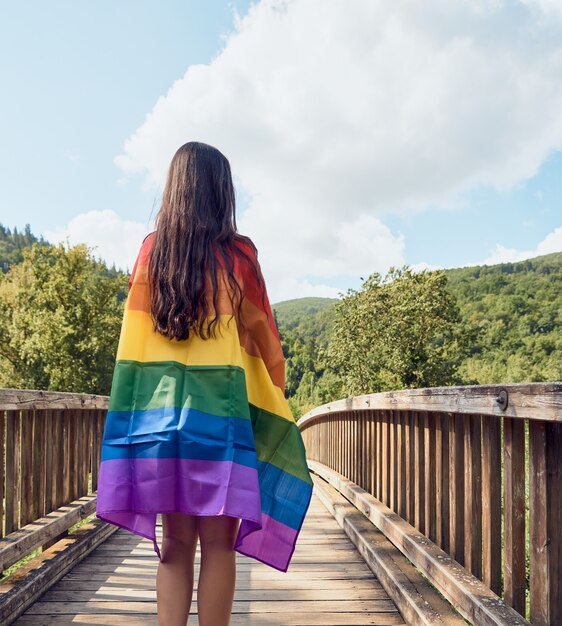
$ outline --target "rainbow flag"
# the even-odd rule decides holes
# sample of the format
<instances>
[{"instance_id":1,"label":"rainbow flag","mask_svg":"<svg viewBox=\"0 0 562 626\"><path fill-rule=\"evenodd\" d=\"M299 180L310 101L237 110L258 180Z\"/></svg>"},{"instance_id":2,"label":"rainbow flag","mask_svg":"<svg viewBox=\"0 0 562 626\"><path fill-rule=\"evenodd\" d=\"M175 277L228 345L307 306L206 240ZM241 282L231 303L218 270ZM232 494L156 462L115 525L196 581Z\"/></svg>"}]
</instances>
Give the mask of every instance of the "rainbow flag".
<instances>
[{"instance_id":1,"label":"rainbow flag","mask_svg":"<svg viewBox=\"0 0 562 626\"><path fill-rule=\"evenodd\" d=\"M267 295L262 293L242 257L236 257L234 269L238 282L246 286L242 307L243 326L223 312L220 317L220 336L206 341L192 335L185 341L172 340L154 331L150 314L148 264L153 232L143 242L130 278L103 437L96 506L97 517L151 540L160 560L161 554L155 532L157 514L179 511L191 515L227 515L241 518L234 549L281 571L287 571L310 502L313 484L308 470L303 440L284 395L285 366L282 350ZM228 302L224 278L220 283L219 301L224 307ZM252 250L245 244L240 244L248 253Z\"/></svg>"}]
</instances>

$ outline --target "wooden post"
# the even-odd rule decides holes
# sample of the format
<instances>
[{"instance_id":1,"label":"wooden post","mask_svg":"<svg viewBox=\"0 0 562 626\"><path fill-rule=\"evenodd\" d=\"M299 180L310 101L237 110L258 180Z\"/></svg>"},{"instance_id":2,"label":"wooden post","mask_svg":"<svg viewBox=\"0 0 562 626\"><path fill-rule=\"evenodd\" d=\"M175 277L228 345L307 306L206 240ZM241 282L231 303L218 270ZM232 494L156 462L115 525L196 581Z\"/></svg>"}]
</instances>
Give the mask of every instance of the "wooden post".
<instances>
[{"instance_id":1,"label":"wooden post","mask_svg":"<svg viewBox=\"0 0 562 626\"><path fill-rule=\"evenodd\" d=\"M483 581L491 590L500 596L501 588L501 542L497 540L501 535L501 447L500 418L495 416L482 416L482 480L483 546Z\"/></svg>"},{"instance_id":2,"label":"wooden post","mask_svg":"<svg viewBox=\"0 0 562 626\"><path fill-rule=\"evenodd\" d=\"M397 438L396 417L396 413L392 408L389 412L389 448L390 452L389 461L389 494L390 498L388 507L395 512L397 511L397 486L396 482L397 474Z\"/></svg>"},{"instance_id":3,"label":"wooden post","mask_svg":"<svg viewBox=\"0 0 562 626\"><path fill-rule=\"evenodd\" d=\"M562 624L562 442L562 424L530 420L529 426L530 444L530 512L531 539L530 562L531 576L530 585L531 619L533 626L557 626Z\"/></svg>"},{"instance_id":4,"label":"wooden post","mask_svg":"<svg viewBox=\"0 0 562 626\"><path fill-rule=\"evenodd\" d=\"M3 536L5 508L4 502L5 494L4 486L5 482L4 459L6 446L5 433L5 411L0 409L0 536Z\"/></svg>"},{"instance_id":5,"label":"wooden post","mask_svg":"<svg viewBox=\"0 0 562 626\"><path fill-rule=\"evenodd\" d=\"M524 421L511 418L504 418L504 570L504 598L506 603L522 615L525 614L525 481L524 463L525 459L524 432Z\"/></svg>"},{"instance_id":6,"label":"wooden post","mask_svg":"<svg viewBox=\"0 0 562 626\"><path fill-rule=\"evenodd\" d=\"M44 417L45 425L45 501L46 513L50 513L54 509L53 502L53 482L52 478L53 472L53 447L54 443L53 436L53 409L46 409Z\"/></svg>"},{"instance_id":7,"label":"wooden post","mask_svg":"<svg viewBox=\"0 0 562 626\"><path fill-rule=\"evenodd\" d=\"M383 491L382 486L383 482L382 473L383 459L382 430L382 422L383 416L381 410L376 410L376 436L375 434L376 441L376 496L379 501L383 501Z\"/></svg>"},{"instance_id":8,"label":"wooden post","mask_svg":"<svg viewBox=\"0 0 562 626\"><path fill-rule=\"evenodd\" d=\"M478 578L482 578L482 524L481 461L481 424L480 415L464 415L464 447L465 469L465 567Z\"/></svg>"},{"instance_id":9,"label":"wooden post","mask_svg":"<svg viewBox=\"0 0 562 626\"><path fill-rule=\"evenodd\" d=\"M453 558L462 565L464 565L464 456L462 415L451 413L449 417L449 456L450 478L449 486L450 492L450 553Z\"/></svg>"},{"instance_id":10,"label":"wooden post","mask_svg":"<svg viewBox=\"0 0 562 626\"><path fill-rule=\"evenodd\" d=\"M44 502L43 498L44 490L41 486L45 479L45 474L42 465L44 458L42 447L43 438L42 425L44 421L44 410L37 409L32 412L32 431L33 435L32 444L32 514L31 519L34 520L44 515Z\"/></svg>"},{"instance_id":11,"label":"wooden post","mask_svg":"<svg viewBox=\"0 0 562 626\"><path fill-rule=\"evenodd\" d=\"M382 460L381 458L382 466L382 502L389 507L390 495L390 482L389 478L390 460L390 447L389 424L389 410L382 411Z\"/></svg>"},{"instance_id":12,"label":"wooden post","mask_svg":"<svg viewBox=\"0 0 562 626\"><path fill-rule=\"evenodd\" d=\"M436 542L436 442L435 419L432 413L428 411L422 412L424 428L425 467L424 486L425 514L425 533L432 541Z\"/></svg>"},{"instance_id":13,"label":"wooden post","mask_svg":"<svg viewBox=\"0 0 562 626\"><path fill-rule=\"evenodd\" d=\"M414 432L414 420L412 411L406 411L406 433L405 437L406 445L406 520L412 525L414 525L415 497L415 466L414 445L415 441Z\"/></svg>"},{"instance_id":14,"label":"wooden post","mask_svg":"<svg viewBox=\"0 0 562 626\"><path fill-rule=\"evenodd\" d=\"M398 444L397 449L397 468L398 474L397 478L398 494L398 514L404 519L406 515L406 465L405 442L405 435L406 427L405 423L406 415L405 411L397 411Z\"/></svg>"},{"instance_id":15,"label":"wooden post","mask_svg":"<svg viewBox=\"0 0 562 626\"><path fill-rule=\"evenodd\" d=\"M19 522L19 526L21 527L33 521L33 498L32 487L33 475L32 458L33 452L32 448L33 414L33 410L26 409L21 412L22 417L21 444L21 502Z\"/></svg>"},{"instance_id":16,"label":"wooden post","mask_svg":"<svg viewBox=\"0 0 562 626\"><path fill-rule=\"evenodd\" d=\"M425 533L425 485L424 481L425 477L424 437L424 423L423 412L415 411L414 414L415 460L415 521L414 525L420 532Z\"/></svg>"},{"instance_id":17,"label":"wooden post","mask_svg":"<svg viewBox=\"0 0 562 626\"><path fill-rule=\"evenodd\" d=\"M445 551L449 551L449 462L448 419L447 414L439 413L435 413L435 420L436 435L435 444L436 468L436 543Z\"/></svg>"}]
</instances>

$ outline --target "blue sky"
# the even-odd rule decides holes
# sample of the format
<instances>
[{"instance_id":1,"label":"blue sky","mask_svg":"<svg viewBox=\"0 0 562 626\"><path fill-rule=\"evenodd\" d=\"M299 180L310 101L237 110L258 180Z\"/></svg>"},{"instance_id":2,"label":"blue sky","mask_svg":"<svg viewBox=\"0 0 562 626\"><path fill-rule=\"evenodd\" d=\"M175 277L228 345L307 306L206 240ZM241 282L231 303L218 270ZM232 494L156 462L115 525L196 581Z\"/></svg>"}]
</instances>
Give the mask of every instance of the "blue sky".
<instances>
[{"instance_id":1,"label":"blue sky","mask_svg":"<svg viewBox=\"0 0 562 626\"><path fill-rule=\"evenodd\" d=\"M37 233L67 222L78 213L94 209L113 209L125 218L146 220L156 194L143 192L140 184L125 186L119 184L120 173L112 161L126 137L140 125L158 97L192 64L209 62L221 44L221 36L232 28L232 9L245 10L249 2L210 0L203 2L130 0L62 1L45 2L34 0L23 3L3 3L0 12L0 60L4 82L4 97L0 98L2 197L0 204L0 221L8 226L22 228L27 221Z\"/></svg>"},{"instance_id":2,"label":"blue sky","mask_svg":"<svg viewBox=\"0 0 562 626\"><path fill-rule=\"evenodd\" d=\"M257 242L272 301L307 295L332 295L361 283L358 277L404 263L420 269L506 261L562 250L562 11L545 0L412 3L400 0L388 6L368 0L322 4L321 0L293 0L282 9L273 1L251 2L114 0L3 3L0 13L0 61L4 87L0 105L1 224L22 229L26 223L51 240L87 241L105 259L129 270L145 232L151 229L167 164L178 146L192 139L213 143L229 157L235 177L240 229Z\"/></svg>"}]
</instances>

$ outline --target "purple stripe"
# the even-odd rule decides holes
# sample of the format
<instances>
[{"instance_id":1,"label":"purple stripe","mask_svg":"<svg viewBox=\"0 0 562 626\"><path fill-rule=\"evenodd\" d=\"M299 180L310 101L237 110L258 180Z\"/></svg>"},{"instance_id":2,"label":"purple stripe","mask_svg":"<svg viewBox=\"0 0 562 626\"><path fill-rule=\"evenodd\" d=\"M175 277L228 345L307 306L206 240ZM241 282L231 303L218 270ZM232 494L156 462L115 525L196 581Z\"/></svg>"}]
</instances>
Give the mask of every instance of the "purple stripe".
<instances>
[{"instance_id":1,"label":"purple stripe","mask_svg":"<svg viewBox=\"0 0 562 626\"><path fill-rule=\"evenodd\" d=\"M150 525L147 519L139 519L139 513L151 513L150 519L155 518L154 513L173 512L177 511L194 515L229 515L261 523L261 505L257 469L229 461L214 461L190 459L160 458L136 458L132 459L112 459L103 461L100 465L97 506L97 511L107 518L108 514L117 513L122 522L125 515L131 528L146 529ZM152 530L150 537L155 536Z\"/></svg>"},{"instance_id":2,"label":"purple stripe","mask_svg":"<svg viewBox=\"0 0 562 626\"><path fill-rule=\"evenodd\" d=\"M257 470L231 461L218 461L166 458L137 458L133 459L113 459L102 461L100 467L96 513L99 518L153 541L155 551L161 560L161 552L156 540L155 526L157 513L178 512L194 515L227 515L242 519L234 547L236 551L285 572L288 568L299 532L261 512L260 494Z\"/></svg>"},{"instance_id":3,"label":"purple stripe","mask_svg":"<svg viewBox=\"0 0 562 626\"><path fill-rule=\"evenodd\" d=\"M261 514L261 529L254 522L245 520L241 522L234 549L240 553L253 558L282 571L286 572L294 550L299 531L292 528L272 518L265 514Z\"/></svg>"}]
</instances>

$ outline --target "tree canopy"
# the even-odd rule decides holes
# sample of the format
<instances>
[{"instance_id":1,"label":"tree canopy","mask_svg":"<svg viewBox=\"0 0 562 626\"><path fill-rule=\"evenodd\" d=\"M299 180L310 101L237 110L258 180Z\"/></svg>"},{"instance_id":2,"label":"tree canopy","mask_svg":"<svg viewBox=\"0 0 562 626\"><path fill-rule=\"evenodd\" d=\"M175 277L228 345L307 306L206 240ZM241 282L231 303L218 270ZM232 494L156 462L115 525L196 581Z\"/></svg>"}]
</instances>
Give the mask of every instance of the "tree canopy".
<instances>
[{"instance_id":1,"label":"tree canopy","mask_svg":"<svg viewBox=\"0 0 562 626\"><path fill-rule=\"evenodd\" d=\"M33 242L30 248L23 249L23 261L10 267L6 273L0 275L0 385L10 387L109 394L128 278L125 274L109 276L105 264L92 258L88 247L82 244L67 249L63 244L46 246Z\"/></svg>"},{"instance_id":2,"label":"tree canopy","mask_svg":"<svg viewBox=\"0 0 562 626\"><path fill-rule=\"evenodd\" d=\"M408 386L483 384L562 380L562 253L554 253L519 262L415 273L405 266L399 270L392 268L385 278L373 273L357 291L350 290L339 299L318 299L317 307L311 307L308 298L274 305L287 361L287 392L293 411L299 415L316 405L367 390L399 389Z\"/></svg>"},{"instance_id":3,"label":"tree canopy","mask_svg":"<svg viewBox=\"0 0 562 626\"><path fill-rule=\"evenodd\" d=\"M360 290L349 290L346 296L336 304L334 327L327 350L328 361L341 380L341 390L344 395L355 395L395 389L438 386L460 382L457 370L472 341L471 333L460 325L461 317L456 300L447 289L447 278L443 271L425 271L417 273L405 266L401 268L392 267L384 278L377 272L368 277Z\"/></svg>"}]
</instances>

